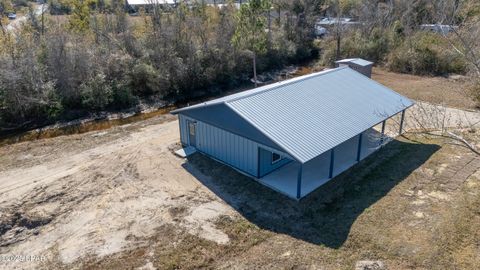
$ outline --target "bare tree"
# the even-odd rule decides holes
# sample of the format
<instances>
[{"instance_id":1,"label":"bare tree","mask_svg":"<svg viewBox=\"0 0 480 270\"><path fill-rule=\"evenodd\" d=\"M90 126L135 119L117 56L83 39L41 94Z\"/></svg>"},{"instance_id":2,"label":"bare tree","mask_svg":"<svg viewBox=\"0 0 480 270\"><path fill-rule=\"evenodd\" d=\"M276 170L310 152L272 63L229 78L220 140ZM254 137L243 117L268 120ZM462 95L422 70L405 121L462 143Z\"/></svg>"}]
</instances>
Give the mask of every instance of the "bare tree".
<instances>
[{"instance_id":1,"label":"bare tree","mask_svg":"<svg viewBox=\"0 0 480 270\"><path fill-rule=\"evenodd\" d=\"M454 143L459 144L466 147L479 156L480 152L477 148L474 143L469 141L463 134L466 132L475 132L480 123L480 116L478 113L449 108L442 105L435 105L422 102L418 102L413 108L409 110L408 124L409 124L409 133L421 133L444 138L449 140Z\"/></svg>"},{"instance_id":2,"label":"bare tree","mask_svg":"<svg viewBox=\"0 0 480 270\"><path fill-rule=\"evenodd\" d=\"M436 2L436 18L439 24L446 25L441 32L443 36L458 54L460 54L469 65L471 70L475 75L475 80L480 80L480 57L479 53L480 49L480 18L474 11L480 8L480 3L467 2L456 0L441 0Z\"/></svg>"}]
</instances>

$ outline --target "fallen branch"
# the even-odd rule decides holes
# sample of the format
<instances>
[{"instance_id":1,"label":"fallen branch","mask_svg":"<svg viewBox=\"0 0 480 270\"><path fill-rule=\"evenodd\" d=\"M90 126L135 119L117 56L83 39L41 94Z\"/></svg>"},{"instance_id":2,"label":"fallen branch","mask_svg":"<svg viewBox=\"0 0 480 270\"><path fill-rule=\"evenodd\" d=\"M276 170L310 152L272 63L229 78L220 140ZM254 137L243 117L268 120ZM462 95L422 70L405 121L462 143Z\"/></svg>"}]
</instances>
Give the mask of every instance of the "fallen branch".
<instances>
[{"instance_id":1,"label":"fallen branch","mask_svg":"<svg viewBox=\"0 0 480 270\"><path fill-rule=\"evenodd\" d=\"M462 137L458 135L453 133L454 132L447 131L447 134L456 140L463 143L466 146L472 151L478 155L480 155L480 153L473 144L472 144L467 141Z\"/></svg>"},{"instance_id":2,"label":"fallen branch","mask_svg":"<svg viewBox=\"0 0 480 270\"><path fill-rule=\"evenodd\" d=\"M477 150L475 146L462 137L449 131L445 133L435 133L435 131L440 131L438 130L419 130L415 131L410 131L407 133L414 134L424 134L426 135L440 137L448 139L454 140L461 143L461 145L463 145L476 154L480 156L480 151Z\"/></svg>"}]
</instances>

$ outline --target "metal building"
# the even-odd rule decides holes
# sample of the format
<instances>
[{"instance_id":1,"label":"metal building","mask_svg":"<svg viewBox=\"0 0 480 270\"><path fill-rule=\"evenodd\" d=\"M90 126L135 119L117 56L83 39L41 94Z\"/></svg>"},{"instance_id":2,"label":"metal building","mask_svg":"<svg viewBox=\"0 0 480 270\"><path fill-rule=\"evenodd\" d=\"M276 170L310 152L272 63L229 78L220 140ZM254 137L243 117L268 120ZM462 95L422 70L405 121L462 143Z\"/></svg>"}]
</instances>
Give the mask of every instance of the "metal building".
<instances>
[{"instance_id":1,"label":"metal building","mask_svg":"<svg viewBox=\"0 0 480 270\"><path fill-rule=\"evenodd\" d=\"M240 172L292 198L300 199L340 173L352 166L376 150L384 140L383 136L386 120L400 113L403 120L405 110L414 104L409 99L347 67L342 67L299 77L172 111L179 116L181 145L193 147L200 152L234 168ZM381 133L371 127L383 123Z\"/></svg>"},{"instance_id":2,"label":"metal building","mask_svg":"<svg viewBox=\"0 0 480 270\"><path fill-rule=\"evenodd\" d=\"M350 58L348 59L344 59L334 62L336 63L336 67L348 66L353 69L368 77L369 78L371 78L372 70L373 66L373 62L368 61L360 58Z\"/></svg>"}]
</instances>

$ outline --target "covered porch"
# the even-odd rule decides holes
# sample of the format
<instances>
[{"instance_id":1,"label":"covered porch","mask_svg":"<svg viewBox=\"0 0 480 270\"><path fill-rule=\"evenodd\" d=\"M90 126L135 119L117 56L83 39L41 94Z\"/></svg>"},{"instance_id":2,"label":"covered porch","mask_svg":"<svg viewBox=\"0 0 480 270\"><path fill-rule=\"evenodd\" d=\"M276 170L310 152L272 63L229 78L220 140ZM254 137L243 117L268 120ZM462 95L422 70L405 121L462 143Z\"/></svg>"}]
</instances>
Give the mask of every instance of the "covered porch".
<instances>
[{"instance_id":1,"label":"covered porch","mask_svg":"<svg viewBox=\"0 0 480 270\"><path fill-rule=\"evenodd\" d=\"M398 120L400 125L390 125L387 127L387 120L338 145L332 149L322 154L303 164L297 161L293 161L266 175L257 181L277 191L295 199L299 199L307 195L333 178L367 157L387 143L402 132L403 120L404 114L401 113Z\"/></svg>"}]
</instances>

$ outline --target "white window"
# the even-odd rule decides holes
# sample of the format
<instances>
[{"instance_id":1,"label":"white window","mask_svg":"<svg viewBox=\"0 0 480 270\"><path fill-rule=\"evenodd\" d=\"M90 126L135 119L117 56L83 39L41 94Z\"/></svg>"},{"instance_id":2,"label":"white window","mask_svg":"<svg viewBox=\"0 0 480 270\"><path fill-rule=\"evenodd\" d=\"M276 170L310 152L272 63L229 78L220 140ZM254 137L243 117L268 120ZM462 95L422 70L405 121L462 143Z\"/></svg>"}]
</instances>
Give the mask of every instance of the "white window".
<instances>
[{"instance_id":1,"label":"white window","mask_svg":"<svg viewBox=\"0 0 480 270\"><path fill-rule=\"evenodd\" d=\"M188 123L189 127L189 133L191 136L195 136L195 124L194 122L190 122Z\"/></svg>"},{"instance_id":2,"label":"white window","mask_svg":"<svg viewBox=\"0 0 480 270\"><path fill-rule=\"evenodd\" d=\"M278 162L283 159L281 155L276 153L273 153L272 151L272 155L271 164L274 164Z\"/></svg>"}]
</instances>

